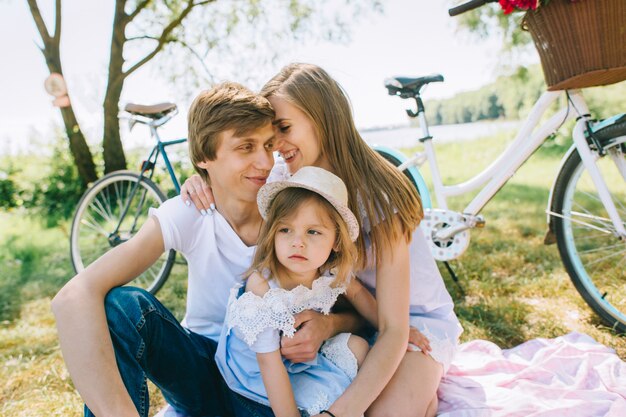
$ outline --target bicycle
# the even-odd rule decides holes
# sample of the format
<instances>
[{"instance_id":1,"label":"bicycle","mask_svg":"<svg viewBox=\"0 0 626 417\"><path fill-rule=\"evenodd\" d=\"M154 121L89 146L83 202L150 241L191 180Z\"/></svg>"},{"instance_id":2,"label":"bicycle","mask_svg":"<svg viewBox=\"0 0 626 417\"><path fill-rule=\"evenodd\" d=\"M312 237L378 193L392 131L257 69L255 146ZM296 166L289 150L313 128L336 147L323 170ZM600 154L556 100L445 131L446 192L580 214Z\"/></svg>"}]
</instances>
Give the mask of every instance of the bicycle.
<instances>
[{"instance_id":1,"label":"bicycle","mask_svg":"<svg viewBox=\"0 0 626 417\"><path fill-rule=\"evenodd\" d=\"M549 230L546 243L556 242L561 259L575 287L586 302L606 323L619 333L626 331L626 112L601 121L591 119L588 108L579 90L545 91L537 101L512 142L493 163L469 180L455 185L443 185L421 97L421 89L430 83L443 81L443 75L432 75L418 78L396 77L385 80L385 85L390 95L416 100L417 111L407 110L409 117L418 118L422 136L419 140L425 149L409 158L397 150L381 146L374 147L382 156L405 173L419 192L425 211L425 217L421 224L432 253L437 260L446 262L462 255L469 245L471 228L485 226L485 220L479 213L523 163L566 121L576 117L576 122L572 132L573 144L564 156L556 178L551 189L546 213ZM446 198L465 194L475 190L481 190L460 213L448 209ZM430 192L418 169L427 162L428 161L438 208L433 207ZM566 105L540 126L540 117L563 94L566 98ZM486 4L486 0L474 0L449 11L452 16Z\"/></svg>"},{"instance_id":2,"label":"bicycle","mask_svg":"<svg viewBox=\"0 0 626 417\"><path fill-rule=\"evenodd\" d=\"M71 226L70 245L71 258L75 273L79 272L110 249L128 240L135 234L148 218L150 207L157 207L167 199L165 195L156 183L152 180L158 159L162 155L167 170L177 192L180 193L180 184L165 149L169 146L186 142L186 138L162 142L157 130L179 112L174 103L165 103L149 106L128 103L125 107L125 111L130 114L129 123L131 130L137 123L149 126L151 137L157 140L146 160L142 162L140 173L124 170L113 172L96 181L84 194L79 201ZM155 295L169 276L177 254L173 249L162 255L152 266L133 281L133 285L142 287Z\"/></svg>"}]
</instances>

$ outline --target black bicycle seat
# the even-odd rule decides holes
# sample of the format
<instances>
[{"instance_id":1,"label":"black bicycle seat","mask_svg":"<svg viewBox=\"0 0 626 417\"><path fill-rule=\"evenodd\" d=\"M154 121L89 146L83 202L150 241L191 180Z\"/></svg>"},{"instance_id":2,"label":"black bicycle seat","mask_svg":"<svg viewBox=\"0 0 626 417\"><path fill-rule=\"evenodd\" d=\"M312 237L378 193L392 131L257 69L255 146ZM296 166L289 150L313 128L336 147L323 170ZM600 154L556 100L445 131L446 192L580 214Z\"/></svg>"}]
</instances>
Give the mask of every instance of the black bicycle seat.
<instances>
[{"instance_id":1,"label":"black bicycle seat","mask_svg":"<svg viewBox=\"0 0 626 417\"><path fill-rule=\"evenodd\" d=\"M431 82L444 82L444 77L440 74L435 74L416 78L406 77L393 77L385 80L385 86L388 90L389 95L397 95L403 98L411 98L419 95L421 88Z\"/></svg>"}]
</instances>

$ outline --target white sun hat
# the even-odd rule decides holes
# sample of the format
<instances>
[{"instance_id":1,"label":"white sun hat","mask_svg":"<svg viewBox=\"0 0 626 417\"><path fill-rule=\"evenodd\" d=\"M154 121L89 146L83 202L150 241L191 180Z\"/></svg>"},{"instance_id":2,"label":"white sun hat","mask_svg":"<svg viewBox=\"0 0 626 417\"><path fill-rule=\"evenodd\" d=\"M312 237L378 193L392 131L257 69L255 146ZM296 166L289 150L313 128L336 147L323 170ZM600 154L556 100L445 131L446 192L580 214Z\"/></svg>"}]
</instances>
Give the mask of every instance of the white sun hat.
<instances>
[{"instance_id":1,"label":"white sun hat","mask_svg":"<svg viewBox=\"0 0 626 417\"><path fill-rule=\"evenodd\" d=\"M287 180L268 183L261 187L257 195L257 202L261 216L266 220L271 203L276 195L281 191L287 188L303 188L314 192L320 195L333 205L333 206L346 222L351 240L355 242L359 233L359 228L357 220L353 213L348 207L348 195L346 187L343 181L338 177L332 173L324 169L311 166L307 166L300 169Z\"/></svg>"}]
</instances>

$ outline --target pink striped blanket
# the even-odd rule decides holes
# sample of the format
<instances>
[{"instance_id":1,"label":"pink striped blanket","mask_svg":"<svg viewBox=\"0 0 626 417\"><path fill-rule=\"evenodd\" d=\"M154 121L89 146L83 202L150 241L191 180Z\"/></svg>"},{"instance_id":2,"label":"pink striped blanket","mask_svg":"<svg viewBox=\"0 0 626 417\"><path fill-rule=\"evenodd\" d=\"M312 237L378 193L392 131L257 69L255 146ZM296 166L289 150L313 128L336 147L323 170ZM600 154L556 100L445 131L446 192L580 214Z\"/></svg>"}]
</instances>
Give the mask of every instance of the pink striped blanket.
<instances>
[{"instance_id":1,"label":"pink striped blanket","mask_svg":"<svg viewBox=\"0 0 626 417\"><path fill-rule=\"evenodd\" d=\"M579 333L572 333L553 339L534 339L513 348L503 350L492 342L477 340L462 344L449 371L442 381L438 393L440 401L438 416L445 417L626 417L626 364L615 354L614 350L599 343L587 335ZM168 406L154 417L183 417Z\"/></svg>"},{"instance_id":2,"label":"pink striped blanket","mask_svg":"<svg viewBox=\"0 0 626 417\"><path fill-rule=\"evenodd\" d=\"M480 340L463 343L449 371L443 380L438 391L440 402L438 415L444 417L559 417L563 416L580 417L626 417L626 364L611 349L580 333L572 333L553 339L534 339L510 349L503 350L491 342Z\"/></svg>"}]
</instances>

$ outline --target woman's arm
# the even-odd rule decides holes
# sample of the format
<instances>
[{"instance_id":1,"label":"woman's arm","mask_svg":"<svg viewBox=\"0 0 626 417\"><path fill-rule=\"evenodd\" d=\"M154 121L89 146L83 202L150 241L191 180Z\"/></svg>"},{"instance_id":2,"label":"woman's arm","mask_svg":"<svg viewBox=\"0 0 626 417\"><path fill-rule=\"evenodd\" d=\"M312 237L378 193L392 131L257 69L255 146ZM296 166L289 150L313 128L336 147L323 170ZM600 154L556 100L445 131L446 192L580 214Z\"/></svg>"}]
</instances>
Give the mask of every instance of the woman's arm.
<instances>
[{"instance_id":1,"label":"woman's arm","mask_svg":"<svg viewBox=\"0 0 626 417\"><path fill-rule=\"evenodd\" d=\"M287 371L283 363L279 350L267 353L258 353L256 354L263 381L272 410L276 417L301 417L297 408L292 388Z\"/></svg>"},{"instance_id":2,"label":"woman's arm","mask_svg":"<svg viewBox=\"0 0 626 417\"><path fill-rule=\"evenodd\" d=\"M390 380L395 372L406 351L408 340L409 324L408 320L409 312L409 244L402 234L398 233L399 238L384 251L377 265L377 273L376 277L377 287L376 294L379 334L376 342L368 354L355 379L344 393L329 409L335 416L340 417L360 416L379 395Z\"/></svg>"},{"instance_id":3,"label":"woman's arm","mask_svg":"<svg viewBox=\"0 0 626 417\"><path fill-rule=\"evenodd\" d=\"M347 287L346 295L348 299L355 307L361 316L367 319L370 324L378 329L378 321L376 300L373 296L363 285L358 279L353 279ZM417 329L411 326L409 328L409 342L407 347L407 351L416 351L418 347L425 355L432 351L428 338Z\"/></svg>"},{"instance_id":4,"label":"woman's arm","mask_svg":"<svg viewBox=\"0 0 626 417\"><path fill-rule=\"evenodd\" d=\"M346 290L346 297L359 313L362 316L374 327L378 328L378 309L376 301L374 297L357 278L353 278L348 286Z\"/></svg>"},{"instance_id":5,"label":"woman's arm","mask_svg":"<svg viewBox=\"0 0 626 417\"><path fill-rule=\"evenodd\" d=\"M150 266L165 250L159 222L151 216L134 237L106 253L67 283L52 300L52 307L56 320L61 349L67 367L74 383L81 396L89 408L97 415L139 416L137 411L125 387L118 370L104 310L104 300L106 295L112 288L126 284Z\"/></svg>"}]
</instances>

